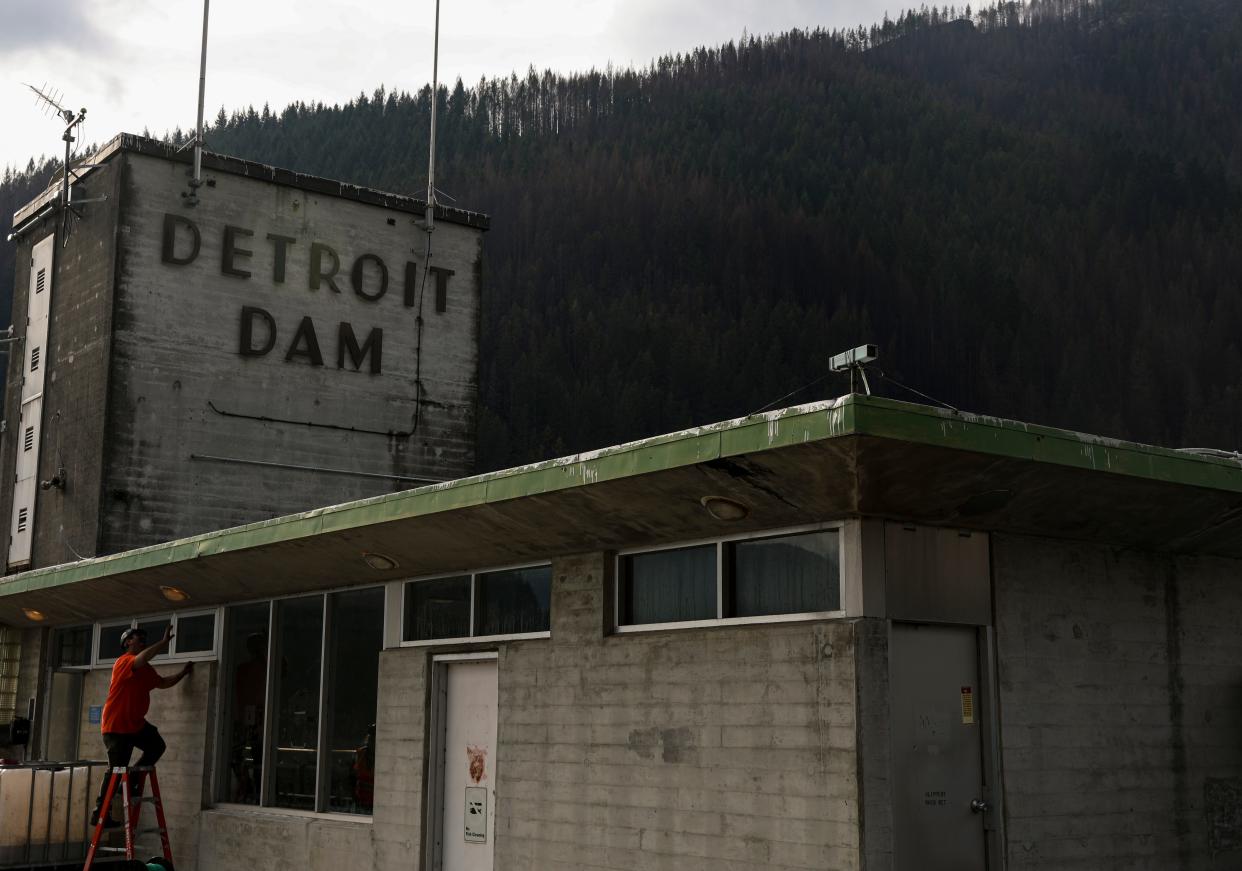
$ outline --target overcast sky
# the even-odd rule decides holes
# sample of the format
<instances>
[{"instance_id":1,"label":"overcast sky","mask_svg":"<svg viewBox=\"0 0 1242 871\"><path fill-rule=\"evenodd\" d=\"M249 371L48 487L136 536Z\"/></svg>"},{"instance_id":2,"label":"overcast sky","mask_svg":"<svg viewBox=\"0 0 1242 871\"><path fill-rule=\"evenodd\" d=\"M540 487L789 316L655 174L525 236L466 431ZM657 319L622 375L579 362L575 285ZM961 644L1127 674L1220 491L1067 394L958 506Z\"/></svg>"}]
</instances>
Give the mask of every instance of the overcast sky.
<instances>
[{"instance_id":1,"label":"overcast sky","mask_svg":"<svg viewBox=\"0 0 1242 871\"><path fill-rule=\"evenodd\" d=\"M105 141L120 131L161 133L178 125L188 129L194 124L202 17L202 0L0 0L0 166L23 166L32 155L61 152L61 124L41 114L24 82L59 90L68 108L87 107L86 141ZM644 65L658 55L731 40L746 32L756 35L817 26L839 27L871 22L903 6L882 0L441 0L441 80L451 84L459 76L470 86L480 78L535 68L571 72L607 65ZM219 110L269 103L275 111L294 100L341 102L380 86L413 91L431 80L434 0L212 0L208 53L207 118Z\"/></svg>"}]
</instances>

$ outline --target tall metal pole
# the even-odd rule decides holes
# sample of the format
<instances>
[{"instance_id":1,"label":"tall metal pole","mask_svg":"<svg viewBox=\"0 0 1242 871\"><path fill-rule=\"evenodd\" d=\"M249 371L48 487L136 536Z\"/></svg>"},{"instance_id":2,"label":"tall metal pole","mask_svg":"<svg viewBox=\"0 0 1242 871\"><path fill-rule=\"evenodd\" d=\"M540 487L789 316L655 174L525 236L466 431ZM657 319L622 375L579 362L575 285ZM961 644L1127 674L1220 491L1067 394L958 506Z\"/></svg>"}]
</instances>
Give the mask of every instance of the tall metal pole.
<instances>
[{"instance_id":1,"label":"tall metal pole","mask_svg":"<svg viewBox=\"0 0 1242 871\"><path fill-rule=\"evenodd\" d=\"M197 123L194 143L193 160L193 177L190 185L191 191L186 203L192 206L197 204L197 191L202 184L201 173L205 94L205 81L208 34L209 6L210 0L204 0L202 36L197 114Z\"/></svg>"},{"instance_id":2,"label":"tall metal pole","mask_svg":"<svg viewBox=\"0 0 1242 871\"><path fill-rule=\"evenodd\" d=\"M436 135L437 119L438 87L438 49L440 6L440 0L436 0L435 26L433 60L433 80L431 94L431 117L429 155L428 184L426 199L425 228L430 234L434 229L434 212L436 203L435 182Z\"/></svg>"}]
</instances>

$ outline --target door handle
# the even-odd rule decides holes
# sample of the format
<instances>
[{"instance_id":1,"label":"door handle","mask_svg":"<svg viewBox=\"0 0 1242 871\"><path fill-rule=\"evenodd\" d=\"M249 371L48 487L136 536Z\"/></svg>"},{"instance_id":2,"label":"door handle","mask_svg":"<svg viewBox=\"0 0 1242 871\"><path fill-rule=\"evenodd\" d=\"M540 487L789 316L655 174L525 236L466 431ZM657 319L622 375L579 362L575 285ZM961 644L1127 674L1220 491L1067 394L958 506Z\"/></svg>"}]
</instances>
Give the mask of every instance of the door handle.
<instances>
[{"instance_id":1,"label":"door handle","mask_svg":"<svg viewBox=\"0 0 1242 871\"><path fill-rule=\"evenodd\" d=\"M978 814L988 812L991 808L988 802L984 800L976 798L971 801L970 806L971 811Z\"/></svg>"}]
</instances>

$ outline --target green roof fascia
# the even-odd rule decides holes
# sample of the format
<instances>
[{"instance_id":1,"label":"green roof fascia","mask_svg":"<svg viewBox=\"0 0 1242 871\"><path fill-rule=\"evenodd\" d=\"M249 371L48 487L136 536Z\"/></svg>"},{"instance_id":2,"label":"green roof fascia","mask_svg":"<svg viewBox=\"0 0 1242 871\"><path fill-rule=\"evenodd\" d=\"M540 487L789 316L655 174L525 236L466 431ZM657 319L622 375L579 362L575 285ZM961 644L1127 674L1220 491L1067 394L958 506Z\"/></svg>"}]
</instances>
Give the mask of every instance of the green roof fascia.
<instances>
[{"instance_id":1,"label":"green roof fascia","mask_svg":"<svg viewBox=\"0 0 1242 871\"><path fill-rule=\"evenodd\" d=\"M1161 482L1242 493L1242 460L1212 456L1108 438L988 416L970 414L874 397L857 397L853 406L855 431L860 434L1088 470L1137 477Z\"/></svg>"},{"instance_id":2,"label":"green roof fascia","mask_svg":"<svg viewBox=\"0 0 1242 871\"><path fill-rule=\"evenodd\" d=\"M103 557L28 571L0 581L2 597L334 532L554 492L803 443L853 435L862 435L1218 490L1242 493L1242 462L1196 454L870 396L853 395L712 424L580 454L299 513Z\"/></svg>"},{"instance_id":3,"label":"green roof fascia","mask_svg":"<svg viewBox=\"0 0 1242 871\"><path fill-rule=\"evenodd\" d=\"M202 557L231 552L411 518L553 492L686 466L719 458L851 434L855 396L809 404L676 432L594 451L299 513L102 557L27 571L0 581L0 596L7 596L193 560Z\"/></svg>"}]
</instances>

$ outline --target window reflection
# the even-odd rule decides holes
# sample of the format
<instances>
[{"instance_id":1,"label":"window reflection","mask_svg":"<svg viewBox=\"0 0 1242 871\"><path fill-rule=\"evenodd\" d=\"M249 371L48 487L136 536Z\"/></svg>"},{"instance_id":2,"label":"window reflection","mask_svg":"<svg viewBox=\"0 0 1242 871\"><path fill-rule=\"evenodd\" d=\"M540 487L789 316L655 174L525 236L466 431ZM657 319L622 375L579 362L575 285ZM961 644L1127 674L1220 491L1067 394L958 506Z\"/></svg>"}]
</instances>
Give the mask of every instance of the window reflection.
<instances>
[{"instance_id":1,"label":"window reflection","mask_svg":"<svg viewBox=\"0 0 1242 871\"><path fill-rule=\"evenodd\" d=\"M739 541L731 544L732 558L731 586L732 608L727 611L731 616L743 617L832 611L840 608L839 536L833 529L818 532Z\"/></svg>"},{"instance_id":2,"label":"window reflection","mask_svg":"<svg viewBox=\"0 0 1242 871\"><path fill-rule=\"evenodd\" d=\"M326 811L367 814L372 813L375 778L375 725L377 706L379 656L383 643L384 591L378 588L337 593L330 596L330 633L328 658L329 694L325 707L329 772Z\"/></svg>"},{"instance_id":3,"label":"window reflection","mask_svg":"<svg viewBox=\"0 0 1242 871\"><path fill-rule=\"evenodd\" d=\"M549 629L551 574L550 565L485 573L477 575L476 636L514 634L545 631Z\"/></svg>"},{"instance_id":4,"label":"window reflection","mask_svg":"<svg viewBox=\"0 0 1242 871\"><path fill-rule=\"evenodd\" d=\"M406 583L405 589L405 602L403 632L403 639L407 641L465 637L470 636L470 575Z\"/></svg>"},{"instance_id":5,"label":"window reflection","mask_svg":"<svg viewBox=\"0 0 1242 871\"><path fill-rule=\"evenodd\" d=\"M623 558L620 623L625 624L645 624L712 619L717 618L716 593L716 545L706 545L630 555Z\"/></svg>"},{"instance_id":6,"label":"window reflection","mask_svg":"<svg viewBox=\"0 0 1242 871\"><path fill-rule=\"evenodd\" d=\"M277 601L273 662L280 664L273 676L275 682L275 716L272 732L275 749L275 762L271 805L295 809L314 809L315 803L318 742L320 670L322 648L323 596Z\"/></svg>"},{"instance_id":7,"label":"window reflection","mask_svg":"<svg viewBox=\"0 0 1242 871\"><path fill-rule=\"evenodd\" d=\"M227 611L223 652L224 661L231 665L225 672L227 684L225 691L228 774L221 790L221 800L246 804L259 804L263 753L262 754L266 693L269 602L231 607Z\"/></svg>"}]
</instances>

